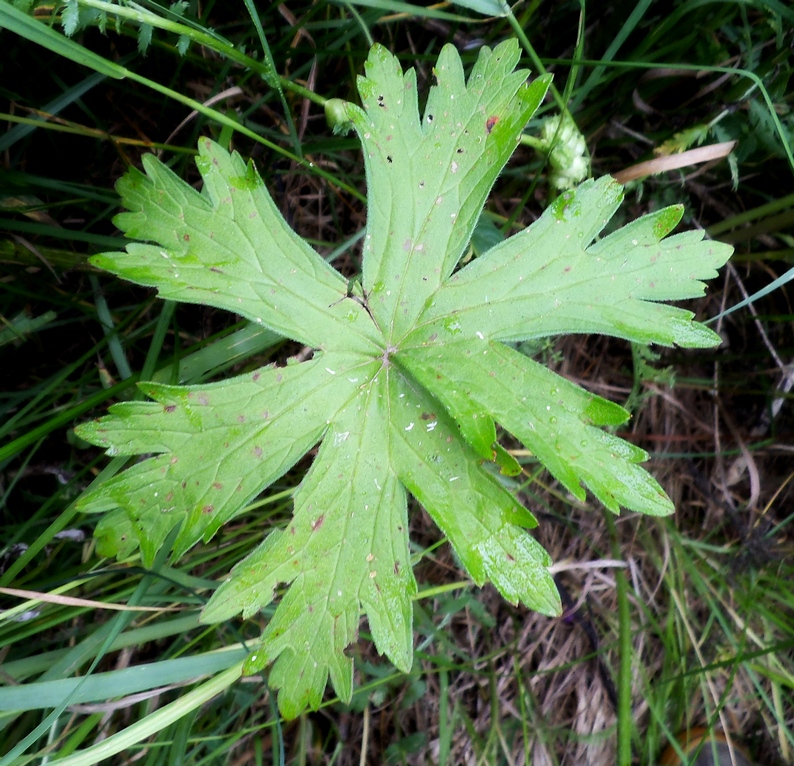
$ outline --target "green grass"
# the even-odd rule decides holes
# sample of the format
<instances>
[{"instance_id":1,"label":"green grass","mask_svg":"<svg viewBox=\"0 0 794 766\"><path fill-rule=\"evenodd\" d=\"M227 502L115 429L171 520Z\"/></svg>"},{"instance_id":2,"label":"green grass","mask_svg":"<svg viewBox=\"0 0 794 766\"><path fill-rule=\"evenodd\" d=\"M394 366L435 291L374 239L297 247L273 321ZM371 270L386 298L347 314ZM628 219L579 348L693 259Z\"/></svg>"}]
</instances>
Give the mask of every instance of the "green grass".
<instances>
[{"instance_id":1,"label":"green grass","mask_svg":"<svg viewBox=\"0 0 794 766\"><path fill-rule=\"evenodd\" d=\"M181 17L157 2L134 6L82 1L65 6L40 3L35 19L0 2L0 120L0 262L0 586L26 592L0 594L0 763L57 762L181 763L396 764L653 764L678 732L695 726L731 730L761 765L794 762L794 548L792 544L792 302L788 280L794 254L791 59L794 12L781 2L642 2L582 5L532 2L514 7L512 17L489 19L459 6L419 7L389 2L289 4L190 2ZM715 352L667 352L650 367L674 369L674 379L654 374L638 352L615 340L569 338L539 351L554 368L636 413L625 436L653 453L651 468L677 504L672 522L627 516L608 524L597 508L577 505L526 457L521 496L542 519L540 541L561 565L557 576L572 602L562 619L552 620L506 605L492 589L471 587L420 508L411 517L418 580L416 657L411 674L398 674L363 641L351 648L357 660L356 694L348 707L328 696L324 708L288 724L279 720L264 677L239 679L239 662L269 616L212 627L198 625L197 612L234 563L259 543L266 528L286 522L306 460L208 544L144 572L137 562L98 559L90 534L97 518L76 514L73 503L81 491L124 467L77 440L72 427L135 395L137 380L193 383L293 356L302 349L211 309L171 305L89 268L86 256L122 244L111 220L118 207L113 182L146 151L154 151L191 182L197 137L207 135L253 158L291 224L347 275L356 274L366 186L356 142L331 136L321 106L328 97L352 98L370 41L383 43L430 84L429 64L449 39L461 50L519 35L529 65L554 72L559 101L550 98L526 132L533 137L564 102L587 139L595 175L614 173L653 156L651 149L699 125L707 143L739 140L730 161L648 177L629 184L625 218L682 200L688 221L737 246L731 267L694 308L727 342ZM495 189L489 206L496 223L510 229L530 223L548 200L544 156L522 147ZM78 22L74 37L63 38L61 20Z\"/></svg>"}]
</instances>

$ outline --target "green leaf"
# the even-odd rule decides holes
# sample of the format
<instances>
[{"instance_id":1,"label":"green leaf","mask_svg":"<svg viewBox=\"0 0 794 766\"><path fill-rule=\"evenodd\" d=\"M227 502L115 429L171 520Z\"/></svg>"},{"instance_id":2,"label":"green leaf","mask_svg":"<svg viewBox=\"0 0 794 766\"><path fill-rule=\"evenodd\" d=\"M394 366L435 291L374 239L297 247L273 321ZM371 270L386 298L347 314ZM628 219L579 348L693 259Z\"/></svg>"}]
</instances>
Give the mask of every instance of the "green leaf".
<instances>
[{"instance_id":1,"label":"green leaf","mask_svg":"<svg viewBox=\"0 0 794 766\"><path fill-rule=\"evenodd\" d=\"M427 300L451 274L469 241L488 193L516 146L518 136L541 102L551 81L546 76L527 85L525 70L513 71L519 59L519 48L514 40L493 50L483 48L466 84L460 59L452 45L445 46L433 71L436 82L428 97L423 119L418 114L415 70L403 74L398 61L379 45L373 47L358 86L364 109L348 105L348 115L362 140L367 172L369 211L364 249L363 284L374 319L389 342L398 340L414 326Z\"/></svg>"},{"instance_id":2,"label":"green leaf","mask_svg":"<svg viewBox=\"0 0 794 766\"><path fill-rule=\"evenodd\" d=\"M91 258L94 264L140 284L157 287L162 297L184 302L205 304L232 311L286 336L316 348L372 351L383 344L362 305L340 300L346 295L347 281L290 229L274 204L254 166L206 139L200 142L197 164L205 183L201 194L179 179L151 154L144 157L145 175L134 169L119 181L118 189L129 212L118 215L114 223L131 238L157 243L128 245L126 254L106 253Z\"/></svg>"},{"instance_id":3,"label":"green leaf","mask_svg":"<svg viewBox=\"0 0 794 766\"><path fill-rule=\"evenodd\" d=\"M675 509L662 490L637 463L647 460L646 452L596 427L622 424L630 416L622 408L587 392L517 352L499 343L474 338L432 347L405 348L399 359L412 375L455 413L466 412L457 404L461 399L470 402L470 407L491 413L496 420L532 451L553 475L580 501L586 498L580 482L584 483L606 507L617 513L622 506L653 515L667 515ZM461 423L461 433L468 439L468 433Z\"/></svg>"},{"instance_id":4,"label":"green leaf","mask_svg":"<svg viewBox=\"0 0 794 766\"><path fill-rule=\"evenodd\" d=\"M486 16L497 17L503 17L510 14L510 6L503 0L453 0L454 4L473 10Z\"/></svg>"},{"instance_id":5,"label":"green leaf","mask_svg":"<svg viewBox=\"0 0 794 766\"><path fill-rule=\"evenodd\" d=\"M123 79L128 73L125 68L113 62L108 61L60 34L46 24L28 15L17 7L3 1L0 5L0 28L14 32L22 37L42 46L57 55L85 66L112 78ZM64 16L70 15L70 23L74 23L75 29L79 21L79 9L76 0L69 0L69 4L64 10ZM64 25L68 21L64 18Z\"/></svg>"},{"instance_id":6,"label":"green leaf","mask_svg":"<svg viewBox=\"0 0 794 766\"><path fill-rule=\"evenodd\" d=\"M150 24L140 23L138 31L138 51L145 56L152 41L153 28Z\"/></svg>"},{"instance_id":7,"label":"green leaf","mask_svg":"<svg viewBox=\"0 0 794 766\"><path fill-rule=\"evenodd\" d=\"M483 338L504 341L516 341L568 333L602 333L638 342L697 347L719 345L719 335L692 321L693 313L657 301L699 297L706 289L701 280L714 277L733 251L727 244L703 240L703 231L691 231L663 239L681 219L682 207L670 207L642 217L599 241L595 239L622 202L622 187L608 176L563 193L533 225L499 245L458 272L437 291L411 333L411 342L441 344L448 338Z\"/></svg>"},{"instance_id":8,"label":"green leaf","mask_svg":"<svg viewBox=\"0 0 794 766\"><path fill-rule=\"evenodd\" d=\"M181 524L173 550L178 557L201 539L209 540L222 525L239 513L254 496L282 475L323 437L329 423L379 366L372 358L335 354L332 369L326 354L311 361L282 368L268 367L230 381L200 386L179 387L148 383L140 388L157 403L133 402L112 405L111 415L78 428L80 437L106 448L109 455L131 455L144 452L156 454L85 494L80 502L83 511L98 512L121 508L134 520L131 530L141 548L145 566L149 566L171 529Z\"/></svg>"},{"instance_id":9,"label":"green leaf","mask_svg":"<svg viewBox=\"0 0 794 766\"><path fill-rule=\"evenodd\" d=\"M65 3L62 15L62 24L65 33L69 38L76 32L80 25L80 9L76 0L65 0Z\"/></svg>"},{"instance_id":10,"label":"green leaf","mask_svg":"<svg viewBox=\"0 0 794 766\"><path fill-rule=\"evenodd\" d=\"M376 373L368 386L360 388L344 410L338 414L311 469L295 498L295 515L286 530L272 533L259 549L234 570L231 578L219 589L204 612L203 619L212 622L228 619L240 610L249 617L271 602L278 583L293 583L266 630L256 659L249 660L249 671L276 659L269 682L282 690L278 701L284 715L292 718L307 706L318 708L328 675L341 698L349 700L352 694L353 662L343 651L357 637L360 606L365 610L376 645L400 669L408 672L412 663L412 597L416 591L407 542L406 495L392 464L388 434L383 428L387 404L387 375Z\"/></svg>"},{"instance_id":11,"label":"green leaf","mask_svg":"<svg viewBox=\"0 0 794 766\"><path fill-rule=\"evenodd\" d=\"M389 371L389 391L392 458L401 481L424 506L448 538L474 581L480 586L490 579L507 600L514 604L521 603L551 616L560 612L559 596L546 567L552 562L547 554L523 528L537 526L534 517L489 473L481 469L480 462L456 435L456 431L446 414L429 395L413 384L410 378Z\"/></svg>"},{"instance_id":12,"label":"green leaf","mask_svg":"<svg viewBox=\"0 0 794 766\"><path fill-rule=\"evenodd\" d=\"M577 500L586 501L585 488L614 513L623 508L659 515L673 511L668 497L641 465L647 453L601 428L625 423L627 411L574 385L504 344L569 332L599 332L644 342L704 347L717 339L688 312L660 302L696 296L731 251L692 232L667 237L682 215L679 208L659 210L598 241L598 236L621 202L622 190L611 178L588 182L561 197L528 229L493 246L455 272L469 246L487 195L550 84L545 77L527 85L527 72L516 71L518 44L512 41L483 50L467 80L455 49L443 48L423 117L419 115L415 75L380 46L372 48L359 89L364 107L335 102L331 111L336 125L353 127L361 138L370 193L361 284L344 279L286 225L253 165L202 139L197 164L205 184L196 192L152 156L118 183L126 211L116 221L131 242L126 252L97 255L92 262L129 280L156 287L164 298L225 308L313 349L310 361L264 368L221 383L186 387L140 384L152 401L116 404L107 416L76 431L114 456L145 454L149 457L88 492L78 502L82 511L104 513L96 529L101 554L125 557L139 550L147 567L166 543L177 557L214 533L318 444L317 456L295 495L294 515L285 528L271 531L251 555L236 566L202 612L204 622L253 617L288 586L245 669L252 674L272 664L269 681L287 718L320 705L328 679L343 701L353 696L353 661L346 654L364 614L378 650L405 672L412 664L412 600L416 593L408 540L408 493L421 503L440 528L475 584L493 583L506 599L554 616L561 610L547 554L528 532L537 522L496 475L517 476L523 468L498 440L497 424L518 439Z\"/></svg>"},{"instance_id":13,"label":"green leaf","mask_svg":"<svg viewBox=\"0 0 794 766\"><path fill-rule=\"evenodd\" d=\"M23 312L9 320L2 319L4 325L0 331L0 346L12 343L17 343L25 340L27 336L44 328L57 318L57 314L51 311L47 311L37 317L30 317Z\"/></svg>"}]
</instances>

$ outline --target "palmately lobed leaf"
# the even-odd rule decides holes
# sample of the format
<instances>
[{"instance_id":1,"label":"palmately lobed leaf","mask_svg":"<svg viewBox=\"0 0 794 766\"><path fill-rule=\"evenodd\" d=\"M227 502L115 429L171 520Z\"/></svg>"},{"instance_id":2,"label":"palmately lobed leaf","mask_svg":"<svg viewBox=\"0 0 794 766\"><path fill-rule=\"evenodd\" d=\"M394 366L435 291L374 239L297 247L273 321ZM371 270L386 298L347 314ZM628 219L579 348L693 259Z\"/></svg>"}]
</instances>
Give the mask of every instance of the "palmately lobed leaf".
<instances>
[{"instance_id":1,"label":"palmately lobed leaf","mask_svg":"<svg viewBox=\"0 0 794 766\"><path fill-rule=\"evenodd\" d=\"M648 454L602 428L622 425L629 416L620 406L589 393L509 347L508 342L572 332L599 332L647 343L709 346L719 339L684 310L660 302L697 296L731 251L693 231L667 237L681 218L680 207L658 211L598 240L622 198L622 188L610 178L587 182L560 197L533 225L455 271L490 190L549 85L546 77L527 84L515 40L482 50L467 80L457 51L446 45L433 71L435 82L420 118L415 76L379 45L372 49L359 85L363 108L348 103L341 108L362 139L369 194L362 281L358 292L286 225L253 165L202 138L196 163L204 183L198 193L152 156L118 183L125 207L117 224L133 241L124 253L102 253L93 262L129 280L156 287L165 298L226 308L314 349L309 361L263 368L220 383L185 387L146 383L140 387L153 401L116 404L107 417L78 428L79 435L113 454L149 457L83 495L79 508L103 514L96 531L100 554L126 557L139 550L147 567L170 538L174 557L213 535L318 444L317 455L294 497L294 514L284 529L272 530L216 591L201 615L205 623L255 615L288 586L245 669L252 674L272 664L268 679L287 718L320 705L328 679L344 701L353 695L353 662L344 652L356 639L363 612L378 650L405 672L412 664L412 601L417 592L408 540L408 494L421 503L444 534L475 584L493 583L507 600L553 616L561 611L559 597L549 571L550 557L528 532L537 521L495 475L518 475L523 468L497 440L499 425L521 442L574 497L584 502L586 489L614 513L622 507L659 516L673 512L672 502L641 465Z\"/></svg>"}]
</instances>

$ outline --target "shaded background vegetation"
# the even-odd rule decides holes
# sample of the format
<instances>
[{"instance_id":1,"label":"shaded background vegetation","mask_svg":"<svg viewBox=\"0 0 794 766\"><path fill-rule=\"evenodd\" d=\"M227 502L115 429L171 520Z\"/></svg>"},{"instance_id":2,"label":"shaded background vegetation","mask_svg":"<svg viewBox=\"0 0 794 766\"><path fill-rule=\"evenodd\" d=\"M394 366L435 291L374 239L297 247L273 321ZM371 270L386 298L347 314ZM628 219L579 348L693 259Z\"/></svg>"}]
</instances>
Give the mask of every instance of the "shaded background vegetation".
<instances>
[{"instance_id":1,"label":"shaded background vegetation","mask_svg":"<svg viewBox=\"0 0 794 766\"><path fill-rule=\"evenodd\" d=\"M0 756L26 763L22 753L65 757L110 740L135 722L152 722L152 731L136 730L114 762L242 763L654 764L677 732L694 727L733 733L761 765L794 763L794 547L792 540L794 329L788 274L794 260L792 55L794 11L780 2L529 2L515 6L513 23L447 3L430 8L383 2L256 3L239 1L176 4L18 3L41 24L68 28L85 48L134 72L137 78L111 79L7 30L0 31L0 342L0 585L30 594L0 594ZM650 468L677 504L672 520L606 516L598 506L577 504L524 454L521 497L542 521L537 536L553 557L566 611L560 619L538 617L466 582L451 552L420 508L413 509L411 534L417 563L416 660L411 675L397 674L363 638L355 647L358 689L349 708L328 697L322 710L288 723L279 720L264 677L224 681L209 651L255 639L267 617L212 627L198 626L197 613L214 583L290 513L290 496L308 465L301 463L207 545L145 573L136 562L99 560L90 535L97 518L76 515L72 501L109 465L106 458L74 437L72 426L135 394L137 379L194 382L284 359L302 350L210 308L169 304L86 266L87 256L125 244L111 221L119 206L112 184L147 151L155 151L187 180L197 181L193 160L197 138L206 134L253 158L289 223L346 274L356 274L365 215L363 167L356 139L331 135L320 104L328 97L356 100L355 79L374 40L417 69L421 92L431 84L431 64L447 41L473 61L479 46L515 36L517 27L527 36L526 65L537 71L536 55L550 72L587 141L594 175L615 174L662 151L736 140L730 158L630 181L618 223L675 201L686 204L685 224L737 246L732 261L693 309L705 320L762 291L755 301L712 323L726 341L714 351L648 350L610 339L569 337L533 350L556 370L635 412L623 436L651 452ZM487 219L505 235L532 222L549 200L546 156L522 145L493 191ZM46 718L65 696L52 682L89 673L99 674L97 694ZM151 692L122 693L125 669L152 663ZM33 699L23 712L2 693L32 682ZM135 7L180 27L176 32L137 23ZM550 98L525 132L537 137L544 118L559 111ZM632 725L618 754L616 724L621 709ZM165 726L157 717L169 704L178 715ZM103 603L150 608L113 613ZM55 594L86 599L87 603L53 601ZM252 57L245 66L226 46ZM201 705L188 694L208 689ZM206 106L197 114L184 96ZM291 82L317 95L307 99Z\"/></svg>"}]
</instances>

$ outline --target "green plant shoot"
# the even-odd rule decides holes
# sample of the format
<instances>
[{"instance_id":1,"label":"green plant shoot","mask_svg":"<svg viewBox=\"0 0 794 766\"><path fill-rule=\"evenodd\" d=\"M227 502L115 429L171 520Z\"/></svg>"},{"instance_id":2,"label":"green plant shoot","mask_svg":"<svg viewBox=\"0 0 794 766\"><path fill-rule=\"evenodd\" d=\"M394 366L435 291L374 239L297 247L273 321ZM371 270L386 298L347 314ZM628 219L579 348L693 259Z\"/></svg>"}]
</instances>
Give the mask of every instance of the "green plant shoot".
<instances>
[{"instance_id":1,"label":"green plant shoot","mask_svg":"<svg viewBox=\"0 0 794 766\"><path fill-rule=\"evenodd\" d=\"M343 116L359 135L367 167L368 215L360 286L345 279L292 231L280 215L253 165L204 138L196 161L204 183L199 193L150 155L144 158L145 175L133 169L117 184L126 209L115 221L132 241L125 252L98 254L92 263L138 284L156 287L163 298L224 308L314 349L310 361L266 367L221 383L184 387L142 383L140 387L153 401L115 404L109 416L78 428L79 435L115 455L154 454L82 497L81 510L105 513L96 529L101 554L125 557L138 549L147 567L174 528L174 558L213 534L317 444L320 450L294 498L294 516L284 529L270 532L257 550L236 566L202 612L206 623L251 616L272 602L278 586L289 585L246 668L250 674L272 663L269 683L279 690L279 707L287 718L319 706L328 678L343 701L353 694L353 661L344 651L357 637L362 610L378 650L405 672L412 666L412 599L417 591L409 553L407 496L414 496L437 523L475 584L491 581L506 599L553 616L561 609L546 553L527 531L537 522L487 465L513 476L522 469L497 440L496 423L520 441L576 499L585 500L585 487L613 513L622 507L659 516L674 508L657 482L640 466L647 453L600 428L626 422L626 410L579 387L511 348L510 343L569 333L602 333L642 343L703 347L719 344L719 337L684 310L661 302L698 296L732 251L695 230L666 238L683 215L680 206L660 210L598 240L622 199L622 187L608 176L563 193L533 225L456 271L491 187L548 90L548 77L528 83L515 40L481 51L467 82L456 49L446 45L439 58L423 117L419 116L416 77L382 47L373 46L358 86L363 106L343 103Z\"/></svg>"}]
</instances>

